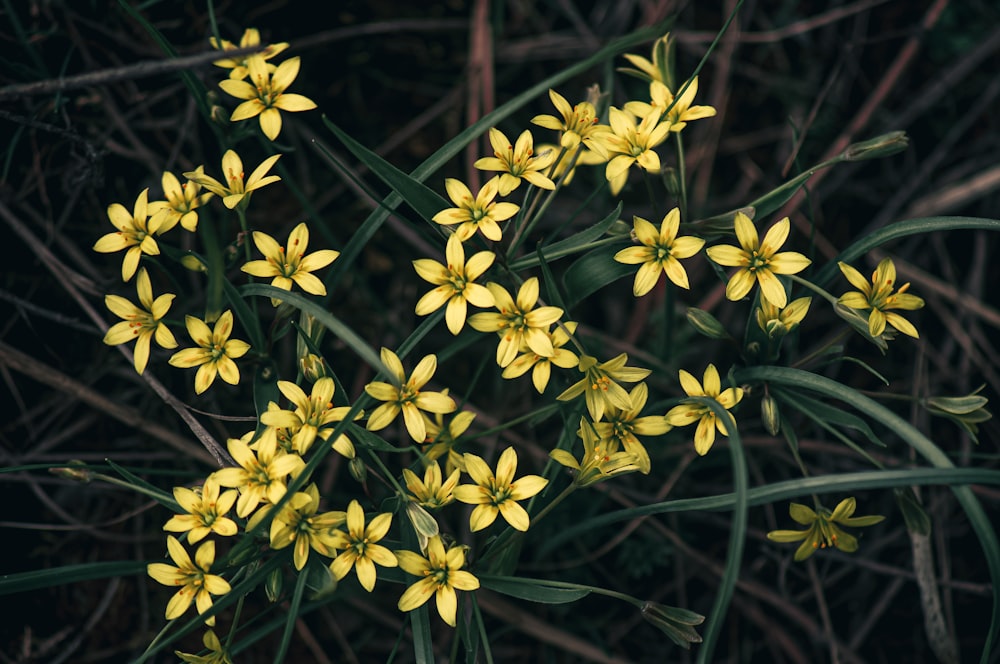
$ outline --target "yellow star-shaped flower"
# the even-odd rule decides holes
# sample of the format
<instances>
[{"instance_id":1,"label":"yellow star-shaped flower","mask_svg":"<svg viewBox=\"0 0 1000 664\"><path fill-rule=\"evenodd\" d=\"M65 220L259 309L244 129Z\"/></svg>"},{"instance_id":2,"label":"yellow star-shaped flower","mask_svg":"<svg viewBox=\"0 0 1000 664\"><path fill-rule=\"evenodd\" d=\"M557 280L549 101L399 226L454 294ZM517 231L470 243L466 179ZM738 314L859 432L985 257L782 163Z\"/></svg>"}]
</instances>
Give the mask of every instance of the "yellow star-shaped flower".
<instances>
[{"instance_id":1,"label":"yellow star-shaped flower","mask_svg":"<svg viewBox=\"0 0 1000 664\"><path fill-rule=\"evenodd\" d=\"M286 90L297 76L300 66L300 57L289 58L271 72L263 56L253 55L246 60L250 81L229 79L220 82L219 86L227 93L237 98L246 100L235 108L229 120L235 122L258 117L262 131L272 141L276 139L282 129L282 120L280 111L297 112L314 109L316 105L311 99L299 94L287 93Z\"/></svg>"},{"instance_id":2,"label":"yellow star-shaped flower","mask_svg":"<svg viewBox=\"0 0 1000 664\"><path fill-rule=\"evenodd\" d=\"M272 278L271 285L291 292L293 283L312 295L325 296L327 292L323 283L311 273L325 267L334 261L339 255L338 251L327 249L320 250L306 255L309 238L309 230L303 221L297 225L288 235L287 246L281 246L274 238L260 231L253 231L253 242L266 259L249 261L240 270L255 276L265 278ZM271 303L276 306L281 301L273 298Z\"/></svg>"},{"instance_id":3,"label":"yellow star-shaped flower","mask_svg":"<svg viewBox=\"0 0 1000 664\"><path fill-rule=\"evenodd\" d=\"M691 236L677 237L680 221L680 213L678 208L673 208L662 220L659 231L648 221L635 215L633 235L642 246L629 247L616 253L614 257L617 262L628 264L641 264L634 280L633 293L637 297L647 294L656 284L662 271L674 284L686 289L690 287L686 271L678 259L694 256L704 246L704 240Z\"/></svg>"},{"instance_id":4,"label":"yellow star-shaped flower","mask_svg":"<svg viewBox=\"0 0 1000 664\"><path fill-rule=\"evenodd\" d=\"M708 248L706 252L711 260L721 265L741 268L729 279L726 292L727 298L734 301L742 298L750 292L755 282L759 283L762 297L778 307L785 307L787 303L785 288L776 275L783 274L796 274L808 266L812 261L798 252L777 252L789 235L790 223L786 216L769 229L761 242L754 225L748 216L737 211L734 222L735 233L740 246L719 245Z\"/></svg>"}]
</instances>

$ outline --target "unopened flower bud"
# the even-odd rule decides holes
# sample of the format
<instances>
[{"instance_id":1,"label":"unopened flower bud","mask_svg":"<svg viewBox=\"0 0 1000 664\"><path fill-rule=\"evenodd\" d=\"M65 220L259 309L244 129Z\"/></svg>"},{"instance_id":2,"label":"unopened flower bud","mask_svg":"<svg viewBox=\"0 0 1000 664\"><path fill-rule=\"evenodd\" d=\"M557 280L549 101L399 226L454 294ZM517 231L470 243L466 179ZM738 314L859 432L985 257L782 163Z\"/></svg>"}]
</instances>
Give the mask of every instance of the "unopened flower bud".
<instances>
[{"instance_id":1,"label":"unopened flower bud","mask_svg":"<svg viewBox=\"0 0 1000 664\"><path fill-rule=\"evenodd\" d=\"M354 479L363 485L367 478L367 469L363 460L359 457L355 457L349 460L349 472Z\"/></svg>"},{"instance_id":2,"label":"unopened flower bud","mask_svg":"<svg viewBox=\"0 0 1000 664\"><path fill-rule=\"evenodd\" d=\"M722 325L716 318L706 311L692 307L687 308L686 316L688 321L701 335L714 339L729 339L730 336Z\"/></svg>"},{"instance_id":3,"label":"unopened flower bud","mask_svg":"<svg viewBox=\"0 0 1000 664\"><path fill-rule=\"evenodd\" d=\"M265 593L269 602L276 603L281 597L283 589L283 572L282 568L274 568L267 577L265 583Z\"/></svg>"},{"instance_id":4,"label":"unopened flower bud","mask_svg":"<svg viewBox=\"0 0 1000 664\"><path fill-rule=\"evenodd\" d=\"M761 415L763 426L772 436L776 436L780 430L780 414L777 401L769 394L765 394L761 402Z\"/></svg>"},{"instance_id":5,"label":"unopened flower bud","mask_svg":"<svg viewBox=\"0 0 1000 664\"><path fill-rule=\"evenodd\" d=\"M193 254L190 253L183 256L180 261L183 267L191 271L198 272L206 272L207 268L204 262L199 258Z\"/></svg>"},{"instance_id":6,"label":"unopened flower bud","mask_svg":"<svg viewBox=\"0 0 1000 664\"><path fill-rule=\"evenodd\" d=\"M421 506L413 501L407 502L405 509L407 516L411 523L417 535L421 552L426 550L427 543L430 538L439 535L439 527L437 521Z\"/></svg>"},{"instance_id":7,"label":"unopened flower bud","mask_svg":"<svg viewBox=\"0 0 1000 664\"><path fill-rule=\"evenodd\" d=\"M702 643L702 638L693 627L704 623L705 617L692 611L651 602L645 602L641 608L641 614L644 619L664 632L673 642L681 647L689 649L691 643Z\"/></svg>"},{"instance_id":8,"label":"unopened flower bud","mask_svg":"<svg viewBox=\"0 0 1000 664\"><path fill-rule=\"evenodd\" d=\"M326 368L325 361L320 357L309 352L306 356L300 358L300 367L304 376L311 382L314 383L320 379L329 375Z\"/></svg>"},{"instance_id":9,"label":"unopened flower bud","mask_svg":"<svg viewBox=\"0 0 1000 664\"><path fill-rule=\"evenodd\" d=\"M50 473L59 477L85 483L89 483L92 480L93 474L85 465L83 461L75 460L71 460L68 466L48 469Z\"/></svg>"},{"instance_id":10,"label":"unopened flower bud","mask_svg":"<svg viewBox=\"0 0 1000 664\"><path fill-rule=\"evenodd\" d=\"M844 158L849 161L858 161L879 158L892 155L907 149L909 139L903 131L893 131L868 140L849 145L843 153Z\"/></svg>"}]
</instances>

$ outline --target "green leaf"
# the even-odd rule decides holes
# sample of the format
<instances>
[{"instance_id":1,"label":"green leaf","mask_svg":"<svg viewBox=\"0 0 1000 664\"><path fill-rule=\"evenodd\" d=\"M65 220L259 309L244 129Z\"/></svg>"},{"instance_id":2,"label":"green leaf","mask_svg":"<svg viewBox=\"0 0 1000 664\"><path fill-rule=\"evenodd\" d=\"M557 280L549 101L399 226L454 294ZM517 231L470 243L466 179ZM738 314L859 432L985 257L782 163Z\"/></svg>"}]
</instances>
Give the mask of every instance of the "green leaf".
<instances>
[{"instance_id":1,"label":"green leaf","mask_svg":"<svg viewBox=\"0 0 1000 664\"><path fill-rule=\"evenodd\" d=\"M546 580L504 576L479 575L481 587L489 589L502 594L533 602L547 604L562 604L576 601L590 594L590 589L566 587L562 584L554 584Z\"/></svg>"},{"instance_id":2,"label":"green leaf","mask_svg":"<svg viewBox=\"0 0 1000 664\"><path fill-rule=\"evenodd\" d=\"M224 293L235 315L250 338L250 344L256 351L264 352L265 346L265 339L260 322L260 317L254 313L236 288L228 279L222 279Z\"/></svg>"},{"instance_id":3,"label":"green leaf","mask_svg":"<svg viewBox=\"0 0 1000 664\"><path fill-rule=\"evenodd\" d=\"M841 272L837 265L838 260L849 263L872 250L893 240L909 236L952 230L983 230L1000 231L1000 220L983 218L951 216L940 216L914 219L893 223L866 236L842 251L836 260L829 263L815 275L813 282L822 288Z\"/></svg>"},{"instance_id":4,"label":"green leaf","mask_svg":"<svg viewBox=\"0 0 1000 664\"><path fill-rule=\"evenodd\" d=\"M592 243L600 239L607 231L620 217L622 210L623 203L619 202L615 210L599 222L571 236L540 248L534 253L522 257L510 263L509 268L513 271L517 272L537 265L541 262L543 249L545 260L552 262L569 255L574 254L588 247Z\"/></svg>"},{"instance_id":5,"label":"green leaf","mask_svg":"<svg viewBox=\"0 0 1000 664\"><path fill-rule=\"evenodd\" d=\"M399 448L392 445L376 434L358 425L353 424L348 427L348 435L358 442L362 446L369 449L382 452L399 453L409 452L412 448L408 446L404 448Z\"/></svg>"},{"instance_id":6,"label":"green leaf","mask_svg":"<svg viewBox=\"0 0 1000 664\"><path fill-rule=\"evenodd\" d=\"M763 381L781 384L792 389L812 391L845 402L895 433L931 464L940 469L951 469L955 466L946 454L911 424L885 407L857 391L830 379L804 371L782 367L752 367L738 372L740 382L758 382ZM1000 588L1000 545L992 519L988 517L978 499L968 486L953 486L952 490L963 509L981 544L994 589L991 622L981 658L984 664L989 660L994 641L1000 632L1000 593L995 589ZM1000 229L1000 222L995 222L996 229Z\"/></svg>"},{"instance_id":7,"label":"green leaf","mask_svg":"<svg viewBox=\"0 0 1000 664\"><path fill-rule=\"evenodd\" d=\"M378 371L386 375L390 373L383 365L379 355L356 333L319 304L299 294L263 284L247 284L239 288L240 295L254 295L280 299L285 302L313 316L318 322L329 330L349 347L363 360Z\"/></svg>"},{"instance_id":8,"label":"green leaf","mask_svg":"<svg viewBox=\"0 0 1000 664\"><path fill-rule=\"evenodd\" d=\"M144 573L147 563L140 561L117 561L113 562L104 562L86 563L12 574L0 575L0 595L24 592L82 581L127 576Z\"/></svg>"},{"instance_id":9,"label":"green leaf","mask_svg":"<svg viewBox=\"0 0 1000 664\"><path fill-rule=\"evenodd\" d=\"M104 460L113 470L126 479L131 486L132 490L149 496L161 504L179 513L185 512L178 504L171 494L150 483L109 459Z\"/></svg>"},{"instance_id":10,"label":"green leaf","mask_svg":"<svg viewBox=\"0 0 1000 664\"><path fill-rule=\"evenodd\" d=\"M380 156L368 149L334 124L324 115L323 120L327 127L357 158L394 191L400 195L406 203L425 219L429 221L440 211L454 206L419 180L395 167Z\"/></svg>"},{"instance_id":11,"label":"green leaf","mask_svg":"<svg viewBox=\"0 0 1000 664\"><path fill-rule=\"evenodd\" d=\"M880 447L888 447L885 443L878 438L867 422L855 415L817 399L807 396L801 392L794 393L780 388L772 388L772 394L796 409L813 418L823 420L829 424L851 429L860 432L871 442Z\"/></svg>"},{"instance_id":12,"label":"green leaf","mask_svg":"<svg viewBox=\"0 0 1000 664\"><path fill-rule=\"evenodd\" d=\"M582 256L571 265L563 276L563 281L567 307L572 307L604 286L633 273L637 267L616 262L613 257L621 247L599 247Z\"/></svg>"}]
</instances>

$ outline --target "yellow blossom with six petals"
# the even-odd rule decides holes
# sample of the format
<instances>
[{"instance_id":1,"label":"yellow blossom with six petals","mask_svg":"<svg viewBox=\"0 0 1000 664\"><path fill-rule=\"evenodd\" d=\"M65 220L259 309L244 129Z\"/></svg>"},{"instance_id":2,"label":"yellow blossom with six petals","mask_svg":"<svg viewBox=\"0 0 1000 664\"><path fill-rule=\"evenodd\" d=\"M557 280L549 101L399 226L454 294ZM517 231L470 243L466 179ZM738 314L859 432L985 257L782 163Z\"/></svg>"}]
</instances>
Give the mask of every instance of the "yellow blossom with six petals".
<instances>
[{"instance_id":1,"label":"yellow blossom with six petals","mask_svg":"<svg viewBox=\"0 0 1000 664\"><path fill-rule=\"evenodd\" d=\"M615 254L614 259L618 262L626 264L641 264L634 280L633 293L637 298L649 293L656 284L661 272L665 273L672 283L686 289L690 287L686 271L677 259L693 257L704 245L704 239L688 236L677 237L680 221L680 213L678 208L674 208L664 216L658 231L650 222L638 216L634 216L634 238L642 245L625 248Z\"/></svg>"},{"instance_id":2,"label":"yellow blossom with six petals","mask_svg":"<svg viewBox=\"0 0 1000 664\"><path fill-rule=\"evenodd\" d=\"M319 250L306 255L309 238L308 226L303 222L294 227L288 236L287 247L279 245L275 239L260 231L253 231L253 239L257 248L265 256L264 260L252 260L242 266L242 271L257 277L272 278L271 285L281 289L291 291L293 283L299 285L304 291L314 295L325 296L327 292L321 280L311 273L325 267L334 261L339 255L338 251L327 249ZM272 298L272 304L277 305L278 300Z\"/></svg>"},{"instance_id":3,"label":"yellow blossom with six petals","mask_svg":"<svg viewBox=\"0 0 1000 664\"><path fill-rule=\"evenodd\" d=\"M395 551L400 567L409 574L419 577L418 581L409 586L398 602L398 610L406 612L418 608L435 596L438 613L445 622L453 628L456 624L457 600L455 589L469 591L478 589L480 584L477 578L469 572L461 569L465 564L465 546L455 545L445 551L443 542L438 534L428 539L426 550L427 558L408 550Z\"/></svg>"},{"instance_id":4,"label":"yellow blossom with six petals","mask_svg":"<svg viewBox=\"0 0 1000 664\"><path fill-rule=\"evenodd\" d=\"M167 604L165 614L166 620L173 620L183 615L193 601L200 615L212 607L212 595L222 595L231 591L230 584L220 576L209 573L215 559L215 542L210 540L202 543L196 551L193 562L180 542L174 536L167 536L168 553L176 566L163 563L150 563L147 567L147 574L160 583L169 586L182 586ZM214 616L204 622L210 626L215 624Z\"/></svg>"},{"instance_id":5,"label":"yellow blossom with six petals","mask_svg":"<svg viewBox=\"0 0 1000 664\"><path fill-rule=\"evenodd\" d=\"M487 287L492 294L497 313L488 312L478 313L469 318L469 325L480 332L497 332L501 337L498 345L496 359L499 366L506 367L514 360L520 348L526 346L541 357L551 357L554 352L551 339L548 333L549 326L557 321L563 315L563 310L557 307L545 306L535 308L539 295L539 283L537 277L531 277L521 284L516 301L505 288L495 283L488 283Z\"/></svg>"},{"instance_id":6,"label":"yellow blossom with six petals","mask_svg":"<svg viewBox=\"0 0 1000 664\"><path fill-rule=\"evenodd\" d=\"M508 447L500 456L495 474L481 457L470 453L465 454L466 471L476 483L456 486L453 492L456 501L476 505L470 516L470 529L474 532L481 530L492 524L500 514L511 527L527 532L530 520L527 512L517 501L524 500L538 494L549 481L537 475L526 475L514 480L517 462L517 456L513 447Z\"/></svg>"},{"instance_id":7,"label":"yellow blossom with six petals","mask_svg":"<svg viewBox=\"0 0 1000 664\"><path fill-rule=\"evenodd\" d=\"M357 500L352 500L348 507L346 519L347 533L336 529L332 534L336 549L345 549L331 563L329 567L331 572L336 579L343 579L353 566L361 586L370 593L376 584L376 573L375 564L385 567L396 567L398 563L395 555L389 549L377 543L387 534L391 524L392 513L377 514L365 527L364 511Z\"/></svg>"},{"instance_id":8,"label":"yellow blossom with six petals","mask_svg":"<svg viewBox=\"0 0 1000 664\"><path fill-rule=\"evenodd\" d=\"M222 168L226 184L204 174L201 169L184 173L185 178L197 183L218 196L222 197L223 203L228 209L233 209L242 203L247 205L252 192L281 179L279 175L268 175L266 174L282 155L278 154L270 156L259 165L244 182L245 175L242 161L238 154L232 150L227 150L222 159Z\"/></svg>"},{"instance_id":9,"label":"yellow blossom with six petals","mask_svg":"<svg viewBox=\"0 0 1000 664\"><path fill-rule=\"evenodd\" d=\"M391 383L380 381L373 381L365 386L366 393L378 400L385 402L373 410L367 422L367 430L377 431L385 428L402 412L406 428L413 440L419 442L424 442L426 435L426 423L420 412L445 413L453 412L457 407L455 401L445 393L424 391L420 389L432 378L437 366L436 356L432 354L422 358L408 379L401 362L395 352L383 347L380 354L382 362L390 372Z\"/></svg>"},{"instance_id":10,"label":"yellow blossom with six petals","mask_svg":"<svg viewBox=\"0 0 1000 664\"><path fill-rule=\"evenodd\" d=\"M735 233L740 246L720 245L710 247L706 251L710 259L721 265L740 268L729 280L726 291L727 298L734 301L742 298L750 292L755 282L760 284L762 297L778 307L785 307L787 300L785 288L776 275L783 274L796 274L811 264L811 260L797 252L777 252L789 235L790 223L786 216L769 229L761 242L753 223L747 215L737 211L734 222Z\"/></svg>"},{"instance_id":11,"label":"yellow blossom with six petals","mask_svg":"<svg viewBox=\"0 0 1000 664\"><path fill-rule=\"evenodd\" d=\"M210 329L202 319L189 315L185 318L188 334L199 347L183 349L174 354L169 361L170 365L182 368L199 367L195 379L195 390L197 394L203 393L214 381L217 374L226 382L233 385L238 384L240 376L238 368L233 360L246 354L250 347L247 342L235 339L229 339L233 325L233 313L227 309L215 323L214 328Z\"/></svg>"},{"instance_id":12,"label":"yellow blossom with six petals","mask_svg":"<svg viewBox=\"0 0 1000 664\"><path fill-rule=\"evenodd\" d=\"M457 233L452 233L448 240L446 247L446 266L431 259L418 259L413 261L414 268L419 276L438 287L420 297L415 308L415 314L422 316L427 315L447 304L446 313L446 322L449 330L454 336L460 332L465 323L468 303L478 307L491 307L494 303L493 296L485 286L473 282L493 264L496 255L491 252L483 251L473 254L466 263L463 245Z\"/></svg>"},{"instance_id":13,"label":"yellow blossom with six petals","mask_svg":"<svg viewBox=\"0 0 1000 664\"><path fill-rule=\"evenodd\" d=\"M519 136L515 144L511 144L505 134L498 129L491 128L489 134L490 143L494 150L494 156L481 158L473 164L476 169L501 172L498 191L501 196L506 196L519 186L522 179L539 188L550 190L555 190L555 184L543 171L552 164L557 155L556 151L543 151L536 156L533 151L533 139L529 130L524 130Z\"/></svg>"},{"instance_id":14,"label":"yellow blossom with six petals","mask_svg":"<svg viewBox=\"0 0 1000 664\"><path fill-rule=\"evenodd\" d=\"M484 236L493 241L501 241L502 233L498 223L514 216L520 208L515 204L507 202L498 202L494 200L499 192L500 178L497 176L489 180L479 191L475 198L465 183L453 178L446 179L445 185L449 198L457 207L444 209L433 216L433 221L442 225L459 225L455 232L462 243L472 237L477 230L481 230Z\"/></svg>"},{"instance_id":15,"label":"yellow blossom with six petals","mask_svg":"<svg viewBox=\"0 0 1000 664\"><path fill-rule=\"evenodd\" d=\"M908 321L891 309L914 310L924 307L924 299L906 292L911 284L905 283L893 293L896 282L896 269L891 258L885 257L878 265L873 274L871 283L857 270L843 262L838 263L843 274L859 291L848 292L839 298L839 303L850 308L862 310L871 309L868 320L869 332L873 337L877 337L883 333L887 324L904 334L914 338L919 338L918 330Z\"/></svg>"},{"instance_id":16,"label":"yellow blossom with six petals","mask_svg":"<svg viewBox=\"0 0 1000 664\"><path fill-rule=\"evenodd\" d=\"M716 429L723 435L728 436L727 426L710 407L696 402L687 402L673 407L666 415L667 422L673 426L686 426L698 421L694 442L696 452L703 457L714 444ZM714 364L709 364L705 370L702 384L691 374L683 369L679 371L680 384L689 397L704 397L714 399L728 411L742 400L743 390L739 387L731 387L722 392L720 375Z\"/></svg>"},{"instance_id":17,"label":"yellow blossom with six petals","mask_svg":"<svg viewBox=\"0 0 1000 664\"><path fill-rule=\"evenodd\" d=\"M162 217L150 219L148 213L148 188L142 191L137 198L131 215L120 203L113 203L106 210L112 224L120 230L103 236L93 245L93 250L102 253L111 253L126 249L122 265L122 280L128 282L138 269L141 254L158 255L160 251L154 236L163 220Z\"/></svg>"},{"instance_id":18,"label":"yellow blossom with six petals","mask_svg":"<svg viewBox=\"0 0 1000 664\"><path fill-rule=\"evenodd\" d=\"M105 344L116 345L129 342L134 339L136 343L133 360L136 371L141 375L147 365L152 338L163 348L170 349L178 346L174 336L162 321L169 309L176 295L165 293L153 299L150 280L145 268L140 268L136 283L138 297L142 307L138 307L125 298L110 294L105 296L105 304L110 311L124 320L115 324L109 328L103 339Z\"/></svg>"},{"instance_id":19,"label":"yellow blossom with six petals","mask_svg":"<svg viewBox=\"0 0 1000 664\"><path fill-rule=\"evenodd\" d=\"M226 92L234 97L245 100L234 109L229 121L236 122L259 116L261 130L272 141L276 139L282 129L282 120L280 111L297 112L314 109L316 105L313 101L303 95L284 92L297 76L300 66L300 57L293 57L283 62L270 72L264 58L259 55L251 55L246 61L250 81L229 79L220 82L219 86Z\"/></svg>"}]
</instances>

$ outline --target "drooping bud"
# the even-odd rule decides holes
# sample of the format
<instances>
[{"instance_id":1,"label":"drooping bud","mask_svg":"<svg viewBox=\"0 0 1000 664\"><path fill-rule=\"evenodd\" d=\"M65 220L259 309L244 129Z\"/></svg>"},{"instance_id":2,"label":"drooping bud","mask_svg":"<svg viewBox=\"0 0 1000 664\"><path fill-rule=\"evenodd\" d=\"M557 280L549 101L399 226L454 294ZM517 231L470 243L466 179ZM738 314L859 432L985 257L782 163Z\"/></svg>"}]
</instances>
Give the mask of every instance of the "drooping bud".
<instances>
[{"instance_id":1,"label":"drooping bud","mask_svg":"<svg viewBox=\"0 0 1000 664\"><path fill-rule=\"evenodd\" d=\"M761 402L761 415L763 426L772 436L776 436L780 430L780 414L777 401L774 397L766 393Z\"/></svg>"}]
</instances>

